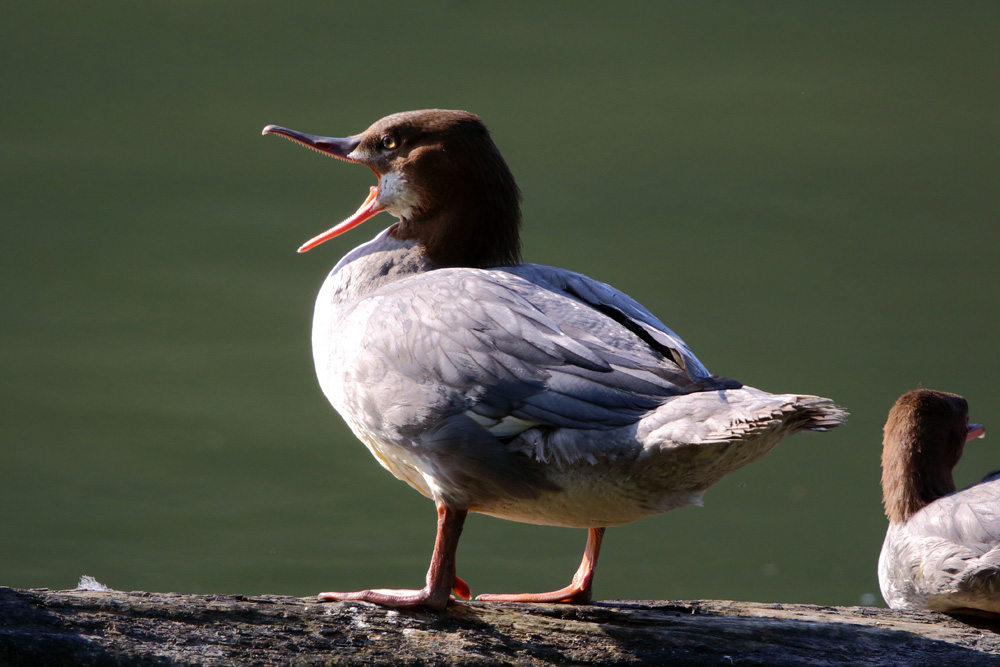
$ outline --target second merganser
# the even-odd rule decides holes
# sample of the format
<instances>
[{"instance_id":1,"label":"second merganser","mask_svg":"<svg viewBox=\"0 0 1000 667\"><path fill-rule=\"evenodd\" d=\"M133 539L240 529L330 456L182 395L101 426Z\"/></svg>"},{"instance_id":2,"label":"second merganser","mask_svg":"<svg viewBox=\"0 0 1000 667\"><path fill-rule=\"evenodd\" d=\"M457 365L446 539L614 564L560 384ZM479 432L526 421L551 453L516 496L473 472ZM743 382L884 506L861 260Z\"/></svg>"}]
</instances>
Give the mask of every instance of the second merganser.
<instances>
[{"instance_id":1,"label":"second merganser","mask_svg":"<svg viewBox=\"0 0 1000 667\"><path fill-rule=\"evenodd\" d=\"M882 462L883 501L889 525L878 562L878 575L882 596L892 609L925 609L958 613L1000 614L1000 472L991 473L980 482L957 492L952 471L960 459L966 442L985 436L985 428L969 421L967 401L960 395L920 388L902 395L891 409L884 431Z\"/></svg>"},{"instance_id":2,"label":"second merganser","mask_svg":"<svg viewBox=\"0 0 1000 667\"><path fill-rule=\"evenodd\" d=\"M427 110L394 114L380 120L360 134L344 138L318 137L269 124L262 133L280 135L327 155L371 167L379 180L356 214L300 247L302 253L385 210L399 221L340 260L328 276L317 298L312 336L315 364L321 389L352 430L386 469L437 504L437 537L425 586L418 590L382 589L320 593L320 600L364 600L390 606L444 608L454 593L468 598L468 586L456 575L455 552L467 512L478 512L514 521L588 529L584 558L570 585L545 594L479 595L480 600L585 603L591 600L593 575L605 527L624 524L687 505L700 505L703 492L725 475L763 456L780 440L800 430L825 431L842 423L847 413L824 397L793 394L774 395L709 373L682 340L636 301L607 285L567 270L520 262L520 194L511 173L479 117L465 111Z\"/></svg>"}]
</instances>

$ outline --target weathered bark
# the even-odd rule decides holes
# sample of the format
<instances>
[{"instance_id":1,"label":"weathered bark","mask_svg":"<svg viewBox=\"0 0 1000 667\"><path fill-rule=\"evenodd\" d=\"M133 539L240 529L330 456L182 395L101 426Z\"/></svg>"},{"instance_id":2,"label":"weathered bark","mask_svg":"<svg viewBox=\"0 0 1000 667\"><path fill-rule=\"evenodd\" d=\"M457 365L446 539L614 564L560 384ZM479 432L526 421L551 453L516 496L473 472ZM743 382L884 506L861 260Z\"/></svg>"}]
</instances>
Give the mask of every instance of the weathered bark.
<instances>
[{"instance_id":1,"label":"weathered bark","mask_svg":"<svg viewBox=\"0 0 1000 667\"><path fill-rule=\"evenodd\" d=\"M443 613L389 610L365 603L318 603L311 599L271 596L197 595L75 591L21 590L0 587L0 665L94 666L165 665L431 665L435 664L708 665L925 665L929 667L1000 665L1000 625L929 612L903 613L873 608L707 601L678 602L636 601L603 602L588 606L481 603L452 604Z\"/></svg>"}]
</instances>

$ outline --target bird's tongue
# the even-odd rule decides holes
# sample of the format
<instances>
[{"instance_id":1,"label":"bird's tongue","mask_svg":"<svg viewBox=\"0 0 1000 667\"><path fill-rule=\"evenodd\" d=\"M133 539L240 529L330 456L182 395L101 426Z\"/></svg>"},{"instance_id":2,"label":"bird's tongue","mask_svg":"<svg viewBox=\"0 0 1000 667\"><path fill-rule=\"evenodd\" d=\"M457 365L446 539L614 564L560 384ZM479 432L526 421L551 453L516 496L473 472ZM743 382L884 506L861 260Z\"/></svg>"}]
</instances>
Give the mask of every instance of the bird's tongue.
<instances>
[{"instance_id":1,"label":"bird's tongue","mask_svg":"<svg viewBox=\"0 0 1000 667\"><path fill-rule=\"evenodd\" d=\"M359 209L351 216L327 231L311 239L301 246L297 252L303 253L355 227L383 210L384 206L378 203L377 198L379 191L377 186L371 186L369 195Z\"/></svg>"},{"instance_id":2,"label":"bird's tongue","mask_svg":"<svg viewBox=\"0 0 1000 667\"><path fill-rule=\"evenodd\" d=\"M985 437L985 429L982 425L978 424L969 424L966 439L966 443L974 439Z\"/></svg>"}]
</instances>

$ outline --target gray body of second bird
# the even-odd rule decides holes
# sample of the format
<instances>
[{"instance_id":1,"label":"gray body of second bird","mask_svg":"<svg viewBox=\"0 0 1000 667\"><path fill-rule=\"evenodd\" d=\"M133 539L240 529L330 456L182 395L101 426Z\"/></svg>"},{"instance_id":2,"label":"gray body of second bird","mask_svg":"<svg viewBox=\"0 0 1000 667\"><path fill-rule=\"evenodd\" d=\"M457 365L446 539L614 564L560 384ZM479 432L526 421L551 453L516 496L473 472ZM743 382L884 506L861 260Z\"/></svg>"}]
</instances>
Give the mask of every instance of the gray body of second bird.
<instances>
[{"instance_id":1,"label":"gray body of second bird","mask_svg":"<svg viewBox=\"0 0 1000 667\"><path fill-rule=\"evenodd\" d=\"M979 483L937 499L903 522L890 523L879 559L878 570L881 592L888 605L895 609L926 609L941 611L968 608L1000 613L1000 473L992 473Z\"/></svg>"}]
</instances>

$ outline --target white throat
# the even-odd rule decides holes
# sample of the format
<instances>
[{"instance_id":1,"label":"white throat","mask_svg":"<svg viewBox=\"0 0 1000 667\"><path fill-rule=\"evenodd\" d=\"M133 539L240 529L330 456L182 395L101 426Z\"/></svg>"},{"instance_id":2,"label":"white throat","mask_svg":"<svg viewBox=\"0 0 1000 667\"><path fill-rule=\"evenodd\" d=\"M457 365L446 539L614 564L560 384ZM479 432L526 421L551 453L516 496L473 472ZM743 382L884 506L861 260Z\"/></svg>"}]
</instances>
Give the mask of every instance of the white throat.
<instances>
[{"instance_id":1,"label":"white throat","mask_svg":"<svg viewBox=\"0 0 1000 667\"><path fill-rule=\"evenodd\" d=\"M384 207L386 212L399 219L408 219L414 208L419 202L419 195L411 186L404 176L394 172L390 172L380 177L378 200Z\"/></svg>"}]
</instances>

